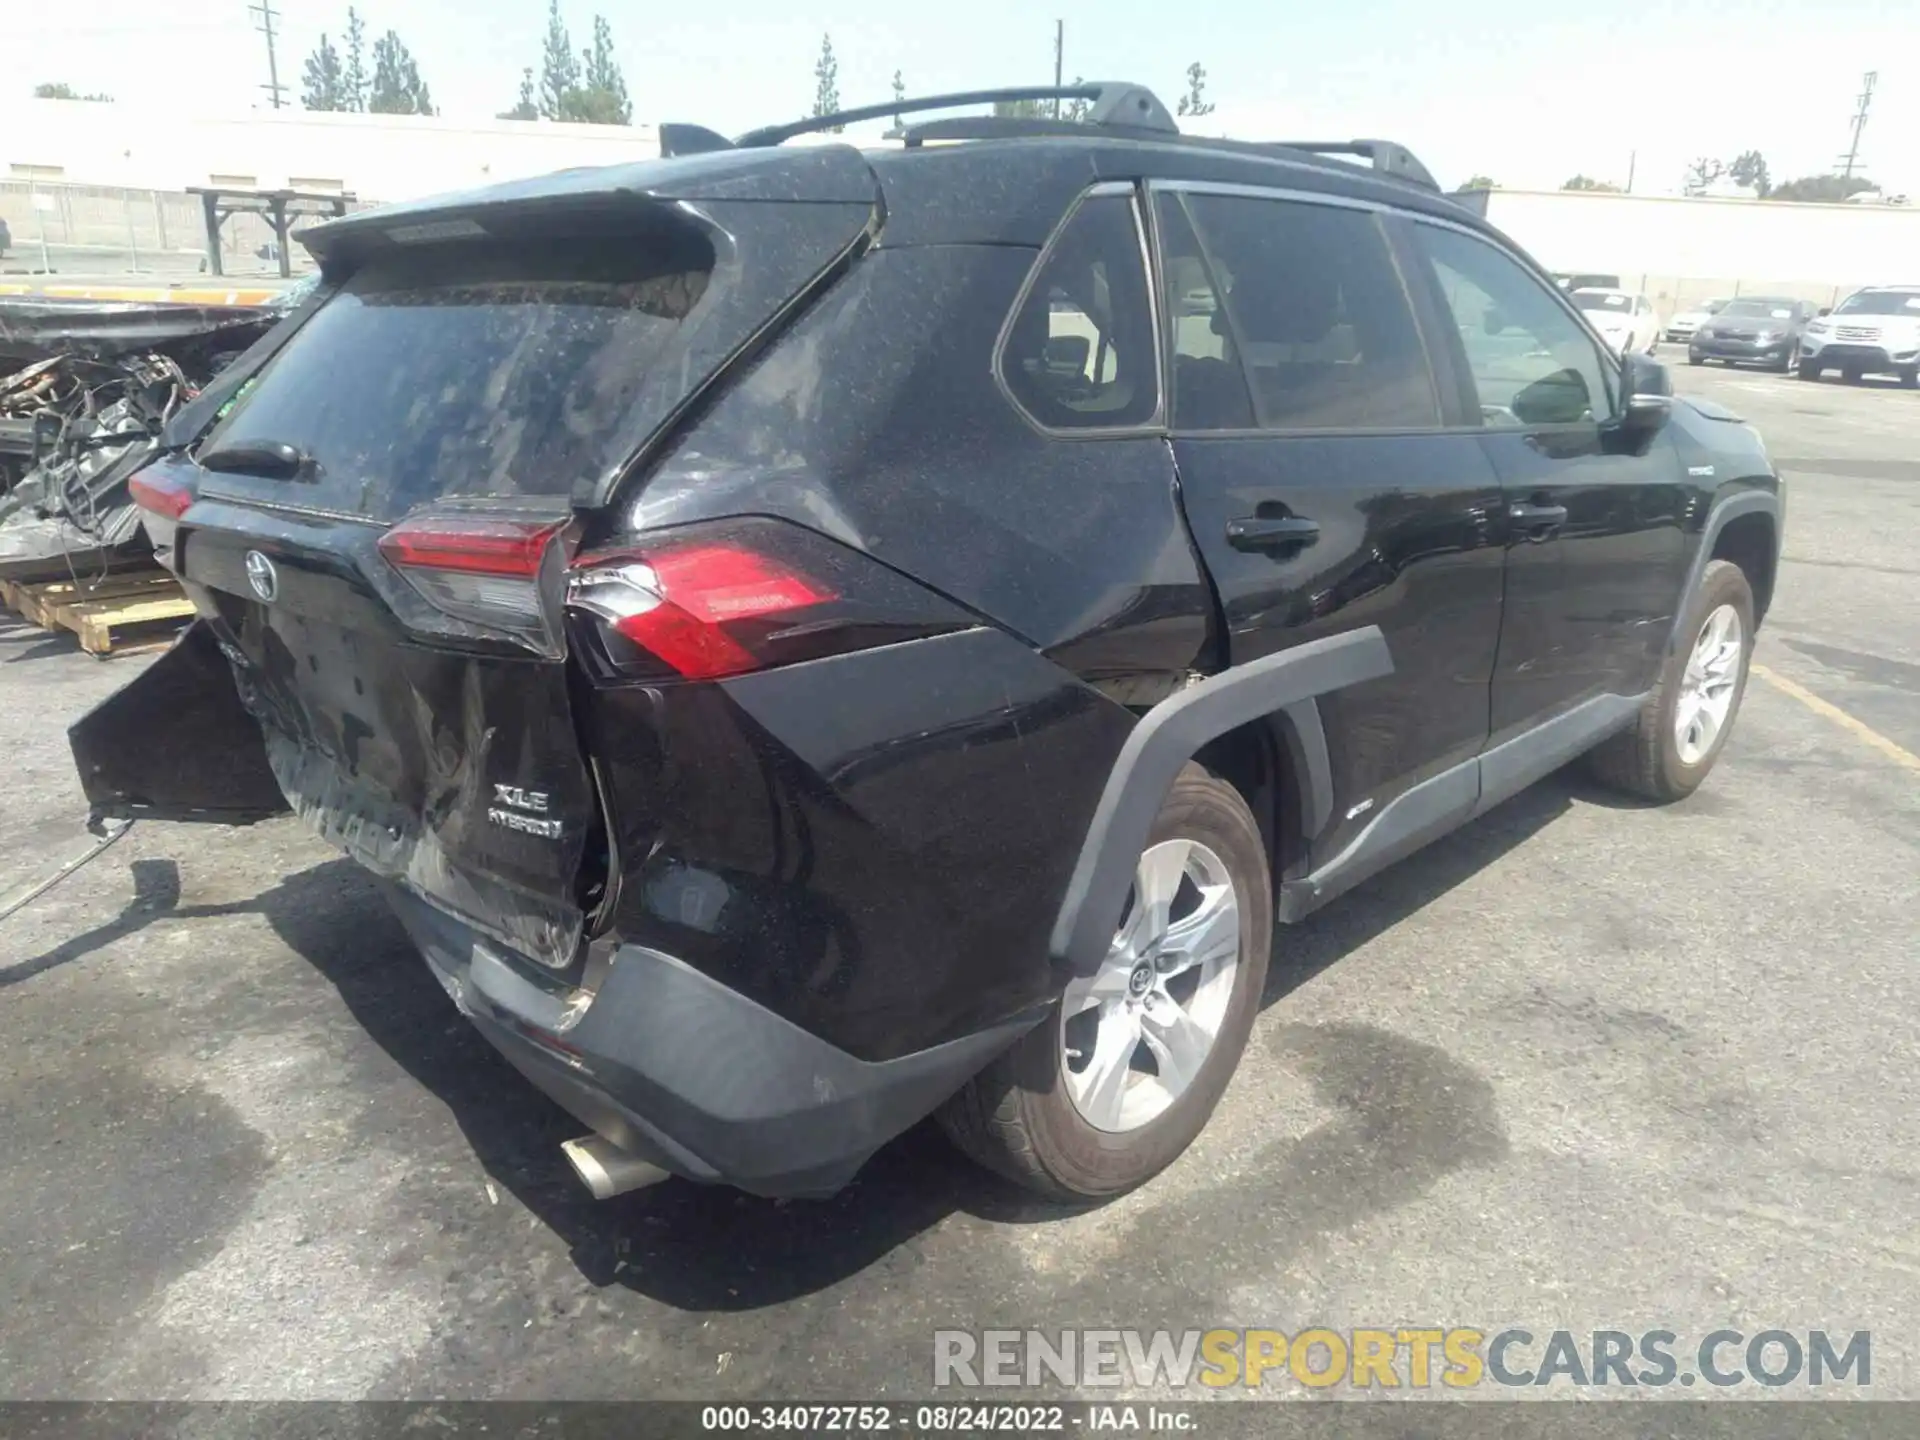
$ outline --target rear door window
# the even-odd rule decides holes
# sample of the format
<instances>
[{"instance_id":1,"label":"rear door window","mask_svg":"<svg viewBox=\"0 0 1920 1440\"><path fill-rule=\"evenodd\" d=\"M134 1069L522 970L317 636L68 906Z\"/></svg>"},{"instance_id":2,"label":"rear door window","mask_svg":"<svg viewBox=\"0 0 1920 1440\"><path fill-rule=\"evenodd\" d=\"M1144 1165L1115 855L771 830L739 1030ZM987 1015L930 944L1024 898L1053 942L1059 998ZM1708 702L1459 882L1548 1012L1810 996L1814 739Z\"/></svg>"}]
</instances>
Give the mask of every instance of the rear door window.
<instances>
[{"instance_id":1,"label":"rear door window","mask_svg":"<svg viewBox=\"0 0 1920 1440\"><path fill-rule=\"evenodd\" d=\"M1158 363L1142 241L1131 194L1092 194L1077 207L1049 245L1010 322L1002 343L998 369L1012 397L1035 422L1047 429L1079 430L1145 426L1159 413Z\"/></svg>"},{"instance_id":2,"label":"rear door window","mask_svg":"<svg viewBox=\"0 0 1920 1440\"><path fill-rule=\"evenodd\" d=\"M400 250L374 257L317 311L208 437L203 450L275 443L294 446L309 458L311 482L297 486L300 501L390 520L438 497L565 496L581 477L600 475L623 461L620 423L651 367L704 295L714 256L704 237L677 234L670 238L553 238L534 243L485 242Z\"/></svg>"},{"instance_id":3,"label":"rear door window","mask_svg":"<svg viewBox=\"0 0 1920 1440\"><path fill-rule=\"evenodd\" d=\"M1158 197L1168 283L1181 289L1166 298L1173 324L1181 428L1231 428L1240 403L1216 366L1221 360L1242 370L1259 426L1279 431L1366 431L1432 427L1442 422L1437 393L1407 293L1375 213L1360 209L1237 195L1167 192ZM1190 235L1197 244L1194 257L1180 253Z\"/></svg>"}]
</instances>

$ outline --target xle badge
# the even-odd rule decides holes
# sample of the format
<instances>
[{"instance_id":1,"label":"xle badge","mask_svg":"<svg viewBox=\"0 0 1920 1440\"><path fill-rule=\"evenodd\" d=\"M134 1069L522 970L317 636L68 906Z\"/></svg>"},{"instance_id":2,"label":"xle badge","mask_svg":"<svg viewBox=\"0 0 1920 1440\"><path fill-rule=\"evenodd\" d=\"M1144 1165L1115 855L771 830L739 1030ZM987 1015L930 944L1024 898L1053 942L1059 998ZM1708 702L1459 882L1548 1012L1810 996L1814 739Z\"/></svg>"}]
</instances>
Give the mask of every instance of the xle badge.
<instances>
[{"instance_id":1,"label":"xle badge","mask_svg":"<svg viewBox=\"0 0 1920 1440\"><path fill-rule=\"evenodd\" d=\"M518 832L549 839L559 839L563 832L563 824L559 819L543 818L550 807L548 792L532 791L516 785L495 783L494 788L494 803L487 811L488 822Z\"/></svg>"}]
</instances>

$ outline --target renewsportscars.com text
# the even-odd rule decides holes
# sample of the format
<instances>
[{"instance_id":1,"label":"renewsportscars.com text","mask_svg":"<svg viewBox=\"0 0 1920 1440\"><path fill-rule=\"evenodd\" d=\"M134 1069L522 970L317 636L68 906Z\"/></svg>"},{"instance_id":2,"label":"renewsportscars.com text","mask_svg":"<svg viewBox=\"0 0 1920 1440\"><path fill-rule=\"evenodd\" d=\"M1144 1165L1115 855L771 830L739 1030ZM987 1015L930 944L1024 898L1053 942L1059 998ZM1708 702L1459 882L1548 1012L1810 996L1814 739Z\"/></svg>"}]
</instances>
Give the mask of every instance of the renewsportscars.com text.
<instances>
[{"instance_id":1,"label":"renewsportscars.com text","mask_svg":"<svg viewBox=\"0 0 1920 1440\"><path fill-rule=\"evenodd\" d=\"M1314 1326L1291 1333L1273 1329L1162 1330L935 1331L933 1381L936 1388L1009 1387L1258 1387L1293 1383L1312 1388L1399 1389L1568 1386L1581 1388L1810 1387L1871 1385L1871 1332L1713 1330L1693 1339L1664 1328L1640 1332L1449 1328L1335 1329Z\"/></svg>"}]
</instances>

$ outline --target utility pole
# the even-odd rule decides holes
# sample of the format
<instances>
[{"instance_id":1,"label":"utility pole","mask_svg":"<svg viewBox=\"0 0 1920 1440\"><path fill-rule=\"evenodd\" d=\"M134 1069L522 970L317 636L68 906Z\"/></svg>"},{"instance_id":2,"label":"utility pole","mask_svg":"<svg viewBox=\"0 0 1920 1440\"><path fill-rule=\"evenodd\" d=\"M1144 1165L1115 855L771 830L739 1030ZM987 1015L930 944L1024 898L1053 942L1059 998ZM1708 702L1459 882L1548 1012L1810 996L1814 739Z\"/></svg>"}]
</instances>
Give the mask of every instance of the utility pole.
<instances>
[{"instance_id":1,"label":"utility pole","mask_svg":"<svg viewBox=\"0 0 1920 1440\"><path fill-rule=\"evenodd\" d=\"M261 3L248 5L249 12L260 17L259 23L256 27L265 35L269 68L269 83L263 87L269 94L272 107L277 110L283 107L284 88L278 80L275 24L279 17L273 6L273 0L260 0Z\"/></svg>"},{"instance_id":2,"label":"utility pole","mask_svg":"<svg viewBox=\"0 0 1920 1440\"><path fill-rule=\"evenodd\" d=\"M1862 132L1866 123L1877 78L1877 72L1867 72L1864 77L1862 92L1858 98L1858 109L1852 121L1852 137L1850 147L1843 161L1842 178L1852 178L1858 157Z\"/></svg>"},{"instance_id":3,"label":"utility pole","mask_svg":"<svg viewBox=\"0 0 1920 1440\"><path fill-rule=\"evenodd\" d=\"M1632 194L1633 190L1637 158L1637 150L1630 152L1629 167L1625 189L1626 193Z\"/></svg>"},{"instance_id":4,"label":"utility pole","mask_svg":"<svg viewBox=\"0 0 1920 1440\"><path fill-rule=\"evenodd\" d=\"M1056 19L1056 29L1054 49L1054 84L1058 89L1063 83L1064 19ZM1056 95L1053 100L1053 119L1060 119L1060 98Z\"/></svg>"}]
</instances>

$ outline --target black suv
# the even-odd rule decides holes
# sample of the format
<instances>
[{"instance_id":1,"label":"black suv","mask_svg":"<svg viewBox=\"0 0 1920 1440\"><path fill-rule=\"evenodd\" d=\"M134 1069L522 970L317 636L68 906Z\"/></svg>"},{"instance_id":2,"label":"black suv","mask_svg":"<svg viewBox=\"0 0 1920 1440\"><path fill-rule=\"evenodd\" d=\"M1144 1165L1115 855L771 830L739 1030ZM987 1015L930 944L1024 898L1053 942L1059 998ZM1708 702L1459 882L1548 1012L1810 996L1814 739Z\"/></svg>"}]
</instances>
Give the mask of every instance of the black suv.
<instances>
[{"instance_id":1,"label":"black suv","mask_svg":"<svg viewBox=\"0 0 1920 1440\"><path fill-rule=\"evenodd\" d=\"M571 172L349 217L308 232L319 290L171 423L160 459L134 480L157 544L201 611L177 648L73 727L74 754L96 814L245 823L291 808L376 874L457 1005L527 1076L595 1132L569 1153L601 1195L668 1172L772 1195L831 1193L883 1142L932 1112L981 1160L1057 1197L1110 1196L1151 1177L1194 1139L1229 1081L1255 1019L1275 930L1584 752L1612 783L1659 801L1699 786L1733 724L1779 551L1782 488L1755 433L1721 408L1673 399L1659 365L1610 353L1548 276L1391 144L1271 145L1190 138L1137 86L942 96L904 109L1059 94L1093 101L1088 121L960 116L911 126L892 148L780 144L811 127L896 112L895 104L740 137L665 126L660 162Z\"/></svg>"}]
</instances>

